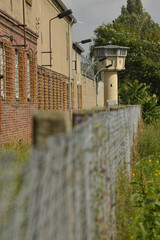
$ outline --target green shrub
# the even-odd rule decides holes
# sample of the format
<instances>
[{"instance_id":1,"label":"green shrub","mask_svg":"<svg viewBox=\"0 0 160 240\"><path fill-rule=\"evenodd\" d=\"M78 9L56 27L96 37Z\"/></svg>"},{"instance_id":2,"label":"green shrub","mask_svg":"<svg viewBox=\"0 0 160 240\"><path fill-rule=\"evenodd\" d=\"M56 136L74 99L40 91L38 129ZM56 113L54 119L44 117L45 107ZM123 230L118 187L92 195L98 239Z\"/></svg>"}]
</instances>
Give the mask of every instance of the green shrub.
<instances>
[{"instance_id":1,"label":"green shrub","mask_svg":"<svg viewBox=\"0 0 160 240\"><path fill-rule=\"evenodd\" d=\"M142 115L145 122L148 123L153 122L151 121L160 119L160 106L158 106L158 100L155 94L151 95L150 94L150 85L146 85L145 83L139 83L136 79L133 83L127 82L129 83L122 84L122 85L119 91L120 100L120 104L131 104L135 105L140 104L142 105L143 112L142 110Z\"/></svg>"},{"instance_id":2,"label":"green shrub","mask_svg":"<svg viewBox=\"0 0 160 240\"><path fill-rule=\"evenodd\" d=\"M137 146L137 154L135 154L136 158L134 161L136 162L135 167L132 171L132 177L131 182L127 179L120 173L120 177L118 189L117 220L117 240L126 240L130 239L141 240L160 240L160 148L159 144L160 140L160 123L155 123L151 125L145 125L143 129L140 133Z\"/></svg>"}]
</instances>

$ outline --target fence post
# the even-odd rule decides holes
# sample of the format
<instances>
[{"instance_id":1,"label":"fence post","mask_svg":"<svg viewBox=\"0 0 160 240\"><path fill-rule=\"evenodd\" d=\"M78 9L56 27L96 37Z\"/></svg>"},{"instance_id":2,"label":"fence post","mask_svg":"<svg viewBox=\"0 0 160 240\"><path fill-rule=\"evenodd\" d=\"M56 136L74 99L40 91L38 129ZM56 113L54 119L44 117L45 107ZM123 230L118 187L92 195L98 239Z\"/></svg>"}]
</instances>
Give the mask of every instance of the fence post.
<instances>
[{"instance_id":1,"label":"fence post","mask_svg":"<svg viewBox=\"0 0 160 240\"><path fill-rule=\"evenodd\" d=\"M36 111L33 118L33 143L35 147L41 148L45 148L48 139L51 135L59 133L64 133L69 132L70 128L70 124L69 113L67 112L46 111Z\"/></svg>"}]
</instances>

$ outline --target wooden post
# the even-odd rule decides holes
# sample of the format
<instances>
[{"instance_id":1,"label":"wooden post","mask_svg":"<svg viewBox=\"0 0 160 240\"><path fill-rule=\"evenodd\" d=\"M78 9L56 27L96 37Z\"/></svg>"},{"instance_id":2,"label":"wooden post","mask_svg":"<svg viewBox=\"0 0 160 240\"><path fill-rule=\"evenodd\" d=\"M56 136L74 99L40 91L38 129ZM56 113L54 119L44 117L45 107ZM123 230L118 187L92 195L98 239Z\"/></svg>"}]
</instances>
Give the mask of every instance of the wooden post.
<instances>
[{"instance_id":1,"label":"wooden post","mask_svg":"<svg viewBox=\"0 0 160 240\"><path fill-rule=\"evenodd\" d=\"M36 111L33 118L33 143L35 147L41 148L45 148L48 138L54 134L60 133L64 133L69 132L70 128L70 122L69 113L67 112L46 111L45 111Z\"/></svg>"}]
</instances>

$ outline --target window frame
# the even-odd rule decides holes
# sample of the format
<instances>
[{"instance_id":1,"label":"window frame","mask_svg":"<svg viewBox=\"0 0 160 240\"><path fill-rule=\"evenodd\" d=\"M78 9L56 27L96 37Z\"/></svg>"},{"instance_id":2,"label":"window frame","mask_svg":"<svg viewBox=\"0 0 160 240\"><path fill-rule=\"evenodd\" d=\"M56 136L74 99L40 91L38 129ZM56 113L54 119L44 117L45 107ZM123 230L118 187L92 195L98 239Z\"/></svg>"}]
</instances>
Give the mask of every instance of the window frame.
<instances>
[{"instance_id":1,"label":"window frame","mask_svg":"<svg viewBox=\"0 0 160 240\"><path fill-rule=\"evenodd\" d=\"M4 76L5 78L4 74L5 70L4 72L4 66L5 68L4 63L5 52L4 49L3 42L0 42L0 74L3 75L3 78L0 79L1 81L1 99L4 100L5 96L5 80Z\"/></svg>"},{"instance_id":2,"label":"window frame","mask_svg":"<svg viewBox=\"0 0 160 240\"><path fill-rule=\"evenodd\" d=\"M27 99L29 103L31 100L31 81L30 68L30 63L31 65L30 61L30 57L28 53L27 56Z\"/></svg>"},{"instance_id":3,"label":"window frame","mask_svg":"<svg viewBox=\"0 0 160 240\"><path fill-rule=\"evenodd\" d=\"M18 51L19 50L15 49L15 57L14 55L15 59L15 66L14 64L15 68L15 72L14 76L15 84L15 93L16 101L19 101L20 93L19 78L19 58L18 60L19 56L18 55Z\"/></svg>"}]
</instances>

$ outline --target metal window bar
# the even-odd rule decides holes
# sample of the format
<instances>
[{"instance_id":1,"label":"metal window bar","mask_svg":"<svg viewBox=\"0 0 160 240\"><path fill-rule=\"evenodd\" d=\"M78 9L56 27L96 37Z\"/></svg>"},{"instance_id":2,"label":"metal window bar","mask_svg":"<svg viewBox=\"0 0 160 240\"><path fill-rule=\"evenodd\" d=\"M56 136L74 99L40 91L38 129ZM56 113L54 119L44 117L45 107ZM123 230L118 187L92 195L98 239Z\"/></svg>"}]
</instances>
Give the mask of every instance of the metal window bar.
<instances>
[{"instance_id":1,"label":"metal window bar","mask_svg":"<svg viewBox=\"0 0 160 240\"><path fill-rule=\"evenodd\" d=\"M5 54L2 42L0 45L0 68L1 76L2 74L3 78L1 78L1 98L4 99L4 87L5 80L5 76L4 72L5 74L4 67Z\"/></svg>"},{"instance_id":2,"label":"metal window bar","mask_svg":"<svg viewBox=\"0 0 160 240\"><path fill-rule=\"evenodd\" d=\"M35 103L36 99L36 70L37 72L36 63L36 58L34 53L30 53L29 55L30 63L29 68L30 66L30 101L31 103Z\"/></svg>"},{"instance_id":3,"label":"metal window bar","mask_svg":"<svg viewBox=\"0 0 160 240\"><path fill-rule=\"evenodd\" d=\"M70 85L68 80L67 85L67 110L70 110Z\"/></svg>"},{"instance_id":4,"label":"metal window bar","mask_svg":"<svg viewBox=\"0 0 160 240\"><path fill-rule=\"evenodd\" d=\"M52 79L50 75L48 77L48 105L49 103L48 107L50 110L53 109L53 100L52 87L53 89L52 83Z\"/></svg>"},{"instance_id":5,"label":"metal window bar","mask_svg":"<svg viewBox=\"0 0 160 240\"><path fill-rule=\"evenodd\" d=\"M61 75L60 80L60 109L63 110L63 79Z\"/></svg>"},{"instance_id":6,"label":"metal window bar","mask_svg":"<svg viewBox=\"0 0 160 240\"><path fill-rule=\"evenodd\" d=\"M56 80L57 82L56 75L53 75L53 109L56 110L57 108L57 96L56 95L57 91L57 87Z\"/></svg>"},{"instance_id":7,"label":"metal window bar","mask_svg":"<svg viewBox=\"0 0 160 240\"><path fill-rule=\"evenodd\" d=\"M72 109L76 108L75 107L75 103L74 92L74 82L71 83L72 93Z\"/></svg>"},{"instance_id":8,"label":"metal window bar","mask_svg":"<svg viewBox=\"0 0 160 240\"><path fill-rule=\"evenodd\" d=\"M43 76L44 86L44 110L48 110L48 74L44 74Z\"/></svg>"},{"instance_id":9,"label":"metal window bar","mask_svg":"<svg viewBox=\"0 0 160 240\"><path fill-rule=\"evenodd\" d=\"M22 48L19 48L17 49L18 53L18 65L19 81L19 103L26 103L27 101L27 90L26 92L27 86L27 81L25 77L26 75L25 63L24 60L25 60L24 51Z\"/></svg>"},{"instance_id":10,"label":"metal window bar","mask_svg":"<svg viewBox=\"0 0 160 240\"><path fill-rule=\"evenodd\" d=\"M64 80L63 83L63 110L66 111L67 109L67 87L66 80Z\"/></svg>"},{"instance_id":11,"label":"metal window bar","mask_svg":"<svg viewBox=\"0 0 160 240\"><path fill-rule=\"evenodd\" d=\"M11 44L5 40L4 39L2 43L3 53L3 80L2 91L1 93L5 103L12 103L13 99L13 62L12 57L13 57Z\"/></svg>"},{"instance_id":12,"label":"metal window bar","mask_svg":"<svg viewBox=\"0 0 160 240\"><path fill-rule=\"evenodd\" d=\"M19 98L19 74L18 59L18 52L19 51L15 50L15 86L16 96L16 100L20 99Z\"/></svg>"},{"instance_id":13,"label":"metal window bar","mask_svg":"<svg viewBox=\"0 0 160 240\"><path fill-rule=\"evenodd\" d=\"M43 85L43 74L41 70L38 72L38 105L40 110L43 110L44 108L44 99L43 88L44 90Z\"/></svg>"},{"instance_id":14,"label":"metal window bar","mask_svg":"<svg viewBox=\"0 0 160 240\"><path fill-rule=\"evenodd\" d=\"M30 86L31 88L30 83L30 58L28 54L27 57L27 97L29 102L30 100Z\"/></svg>"},{"instance_id":15,"label":"metal window bar","mask_svg":"<svg viewBox=\"0 0 160 240\"><path fill-rule=\"evenodd\" d=\"M60 78L58 75L57 80L57 109L60 110Z\"/></svg>"}]
</instances>

